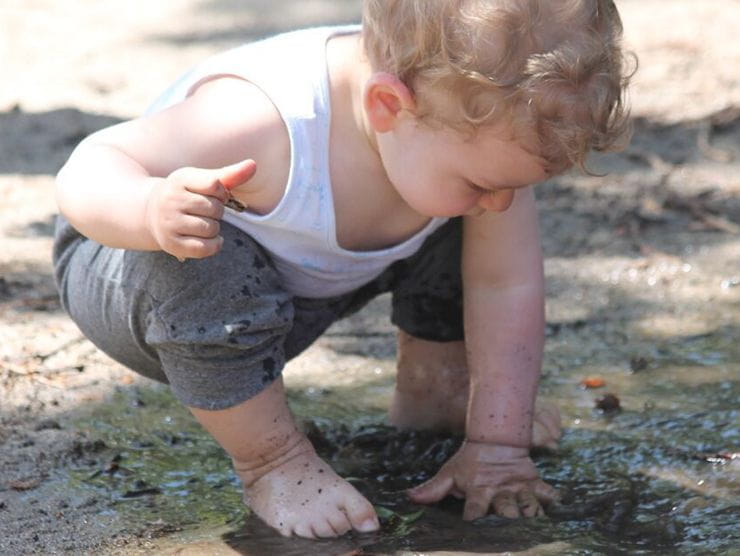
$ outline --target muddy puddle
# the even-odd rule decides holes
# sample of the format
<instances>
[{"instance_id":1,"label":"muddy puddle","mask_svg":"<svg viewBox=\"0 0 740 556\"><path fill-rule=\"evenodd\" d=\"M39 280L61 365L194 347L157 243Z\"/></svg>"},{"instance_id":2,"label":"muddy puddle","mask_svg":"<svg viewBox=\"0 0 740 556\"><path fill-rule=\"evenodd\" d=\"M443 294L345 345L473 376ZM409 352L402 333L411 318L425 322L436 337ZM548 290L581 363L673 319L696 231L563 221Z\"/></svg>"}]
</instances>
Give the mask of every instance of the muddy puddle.
<instances>
[{"instance_id":1,"label":"muddy puddle","mask_svg":"<svg viewBox=\"0 0 740 556\"><path fill-rule=\"evenodd\" d=\"M731 334L717 333L664 341L633 355L621 369L572 364L569 370L558 369L558 347L576 340L581 324L549 326L549 359L542 386L543 394L560 405L566 431L558 452L535 452L535 460L544 478L562 491L563 504L549 508L547 518L512 521L492 516L470 523L461 522L462 502L451 498L431 508L411 504L403 494L406 488L430 477L457 448L460 438L425 433L400 432L384 424L384 412L393 382L391 337L381 335L368 343L376 343L375 357L348 359L348 374L339 381L316 387L316 377L287 372L291 405L320 453L377 506L383 529L377 534L353 535L331 542L281 538L259 522L241 505L238 482L222 452L163 388L122 388L112 401L78 423L93 443L87 458L65 476L68 489L107 500L108 513L134 530L139 526L150 538L147 551L169 554L330 555L334 554L475 553L524 552L531 554L639 554L644 553L723 554L739 547L740 500L737 480L740 473L738 348ZM329 339L326 354L353 351L341 334Z\"/></svg>"}]
</instances>

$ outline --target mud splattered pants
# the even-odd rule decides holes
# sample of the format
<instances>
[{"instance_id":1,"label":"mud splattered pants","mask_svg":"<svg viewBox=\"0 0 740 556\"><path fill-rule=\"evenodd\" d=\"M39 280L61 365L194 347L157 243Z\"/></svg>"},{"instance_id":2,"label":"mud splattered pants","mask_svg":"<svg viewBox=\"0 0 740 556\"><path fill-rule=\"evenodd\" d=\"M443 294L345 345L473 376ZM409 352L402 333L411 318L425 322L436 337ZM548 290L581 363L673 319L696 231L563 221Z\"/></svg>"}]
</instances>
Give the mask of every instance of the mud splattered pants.
<instances>
[{"instance_id":1,"label":"mud splattered pants","mask_svg":"<svg viewBox=\"0 0 740 556\"><path fill-rule=\"evenodd\" d=\"M266 252L244 232L222 222L223 248L216 256L182 263L164 252L130 251L105 247L83 237L62 217L58 218L54 249L55 276L63 306L87 338L109 356L138 373L170 385L175 396L186 405L206 409L227 409L257 394L279 376L286 361L302 352L335 321L356 311L380 293L392 292L392 322L410 335L433 341L450 341L463 339L460 263L461 221L455 218L437 230L414 256L394 263L375 280L350 293L326 299L297 298L284 290Z\"/></svg>"}]
</instances>

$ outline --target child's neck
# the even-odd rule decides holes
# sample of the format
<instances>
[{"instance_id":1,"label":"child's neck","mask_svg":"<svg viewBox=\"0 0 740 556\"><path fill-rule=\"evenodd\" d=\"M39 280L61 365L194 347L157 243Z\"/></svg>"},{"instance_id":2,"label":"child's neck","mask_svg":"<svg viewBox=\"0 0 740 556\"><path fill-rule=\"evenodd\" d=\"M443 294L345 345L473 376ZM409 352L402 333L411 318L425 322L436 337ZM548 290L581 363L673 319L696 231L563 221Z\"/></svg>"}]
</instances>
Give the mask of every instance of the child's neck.
<instances>
[{"instance_id":1,"label":"child's neck","mask_svg":"<svg viewBox=\"0 0 740 556\"><path fill-rule=\"evenodd\" d=\"M331 105L330 166L335 209L337 240L342 247L353 250L371 250L389 246L404 241L420 230L430 220L412 212L389 181L379 153L376 136L366 117L363 102L364 86L373 70L363 52L359 35L345 35L331 39L327 46L327 53L330 79ZM384 224L381 230L376 224L381 216Z\"/></svg>"},{"instance_id":2,"label":"child's neck","mask_svg":"<svg viewBox=\"0 0 740 556\"><path fill-rule=\"evenodd\" d=\"M363 106L363 94L365 83L373 71L362 49L361 39L359 35L343 35L331 39L327 47L327 52L330 76L332 111L332 116L347 126L346 131L352 126L354 133L365 136L365 140L374 152L378 152L376 137L369 124Z\"/></svg>"}]
</instances>

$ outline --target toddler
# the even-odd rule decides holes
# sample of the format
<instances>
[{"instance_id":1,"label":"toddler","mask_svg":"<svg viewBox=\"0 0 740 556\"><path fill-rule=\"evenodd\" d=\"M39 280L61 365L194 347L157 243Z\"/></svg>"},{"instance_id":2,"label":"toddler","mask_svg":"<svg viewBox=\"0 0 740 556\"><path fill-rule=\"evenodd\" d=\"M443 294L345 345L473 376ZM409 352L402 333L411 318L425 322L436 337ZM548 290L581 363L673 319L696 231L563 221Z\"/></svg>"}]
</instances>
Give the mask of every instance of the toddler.
<instances>
[{"instance_id":1,"label":"toddler","mask_svg":"<svg viewBox=\"0 0 740 556\"><path fill-rule=\"evenodd\" d=\"M286 404L281 369L332 324L382 292L393 292L392 321L399 329L397 384L389 420L400 427L464 430L465 443L430 481L408 491L415 503L432 503L448 495L465 498L464 519L475 519L492 511L509 517L538 515L557 492L540 479L528 453L532 445L553 445L561 434L556 410L534 407L544 343L543 270L532 186L575 165L583 169L588 151L614 147L627 135L620 19L611 0L365 0L362 25L294 31L216 55L182 77L141 117L98 132L81 143L58 175L57 199L60 210L54 250L55 274L64 306L86 336L111 357L145 376L165 382L231 457L251 510L282 534L316 538L378 529L374 506L319 458L294 421Z\"/></svg>"}]
</instances>

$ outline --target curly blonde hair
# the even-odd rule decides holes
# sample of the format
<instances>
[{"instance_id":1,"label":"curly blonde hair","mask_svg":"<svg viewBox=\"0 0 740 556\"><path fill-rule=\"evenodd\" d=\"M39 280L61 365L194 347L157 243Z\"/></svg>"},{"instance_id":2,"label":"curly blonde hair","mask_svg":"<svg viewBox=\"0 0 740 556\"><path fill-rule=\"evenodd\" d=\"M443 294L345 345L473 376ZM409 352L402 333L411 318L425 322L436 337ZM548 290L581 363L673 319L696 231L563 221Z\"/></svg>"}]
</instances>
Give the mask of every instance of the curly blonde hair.
<instances>
[{"instance_id":1,"label":"curly blonde hair","mask_svg":"<svg viewBox=\"0 0 740 556\"><path fill-rule=\"evenodd\" d=\"M545 162L547 171L555 175L575 165L587 173L586 158L590 150L605 151L620 148L629 140L630 128L625 98L627 84L633 72L629 70L622 48L622 24L613 0L365 0L363 15L363 45L373 69L395 74L414 92L420 117L470 132L484 125L504 121L512 124L518 134ZM440 103L433 100L441 95L457 99L453 112L438 110Z\"/></svg>"}]
</instances>

